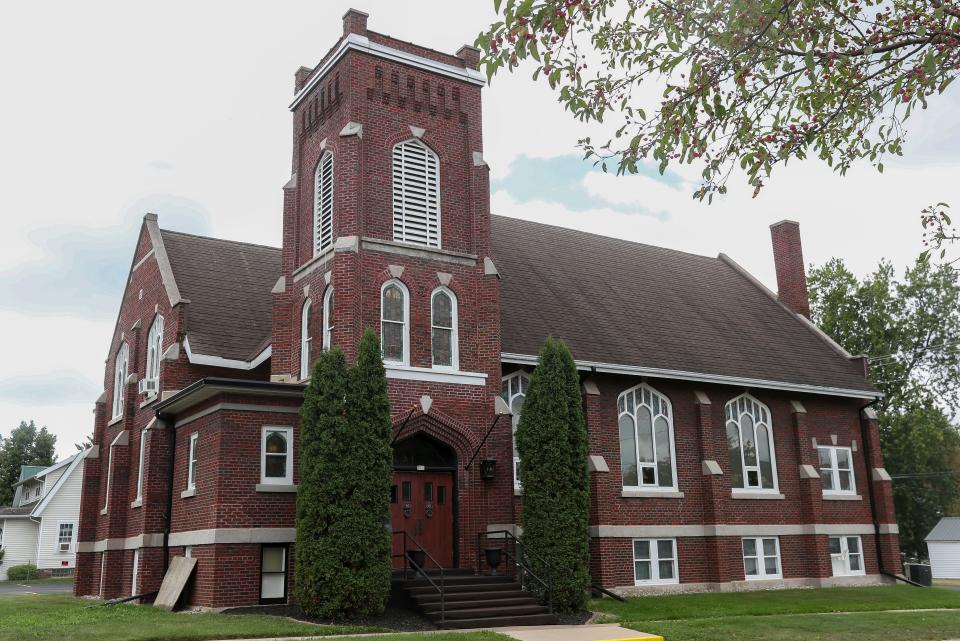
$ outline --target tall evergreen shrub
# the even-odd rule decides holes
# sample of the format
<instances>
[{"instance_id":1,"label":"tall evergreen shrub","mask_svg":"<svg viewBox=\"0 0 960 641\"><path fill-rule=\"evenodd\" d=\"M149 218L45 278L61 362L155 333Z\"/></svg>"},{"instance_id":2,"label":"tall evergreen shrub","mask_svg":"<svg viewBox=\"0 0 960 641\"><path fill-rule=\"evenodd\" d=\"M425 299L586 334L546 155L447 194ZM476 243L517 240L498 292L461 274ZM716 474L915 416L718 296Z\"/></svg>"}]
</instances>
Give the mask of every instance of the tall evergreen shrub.
<instances>
[{"instance_id":1,"label":"tall evergreen shrub","mask_svg":"<svg viewBox=\"0 0 960 641\"><path fill-rule=\"evenodd\" d=\"M389 521L389 489L392 471L390 441L391 427L385 375L376 335L368 330L363 337L356 366L348 370L343 352L337 346L322 354L315 367L301 409L300 446L300 480L297 499L297 532L295 592L298 602L307 614L321 618L348 618L383 612L389 592L391 564L391 543L387 525Z\"/></svg>"},{"instance_id":2,"label":"tall evergreen shrub","mask_svg":"<svg viewBox=\"0 0 960 641\"><path fill-rule=\"evenodd\" d=\"M570 350L564 343L548 338L540 354L539 363L532 376L517 431L517 443L521 461L523 542L532 554L529 560L539 577L553 576L553 603L559 611L576 611L584 607L590 583L589 566L589 477L587 465L587 438L578 373Z\"/></svg>"}]
</instances>

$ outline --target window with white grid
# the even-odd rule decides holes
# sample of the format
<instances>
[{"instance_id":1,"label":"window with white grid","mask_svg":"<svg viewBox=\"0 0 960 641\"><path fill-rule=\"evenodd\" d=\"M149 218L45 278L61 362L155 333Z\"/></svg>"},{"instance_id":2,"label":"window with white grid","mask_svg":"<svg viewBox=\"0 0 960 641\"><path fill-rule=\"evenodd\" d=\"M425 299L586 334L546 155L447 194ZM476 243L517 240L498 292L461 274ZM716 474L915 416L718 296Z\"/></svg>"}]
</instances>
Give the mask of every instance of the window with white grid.
<instances>
[{"instance_id":1,"label":"window with white grid","mask_svg":"<svg viewBox=\"0 0 960 641\"><path fill-rule=\"evenodd\" d=\"M318 163L315 175L314 228L314 256L319 255L333 244L333 155L329 152L325 152Z\"/></svg>"},{"instance_id":2,"label":"window with white grid","mask_svg":"<svg viewBox=\"0 0 960 641\"><path fill-rule=\"evenodd\" d=\"M439 247L441 238L440 231L439 161L437 155L419 139L412 139L396 145L393 150L393 220L394 240L400 242Z\"/></svg>"}]
</instances>

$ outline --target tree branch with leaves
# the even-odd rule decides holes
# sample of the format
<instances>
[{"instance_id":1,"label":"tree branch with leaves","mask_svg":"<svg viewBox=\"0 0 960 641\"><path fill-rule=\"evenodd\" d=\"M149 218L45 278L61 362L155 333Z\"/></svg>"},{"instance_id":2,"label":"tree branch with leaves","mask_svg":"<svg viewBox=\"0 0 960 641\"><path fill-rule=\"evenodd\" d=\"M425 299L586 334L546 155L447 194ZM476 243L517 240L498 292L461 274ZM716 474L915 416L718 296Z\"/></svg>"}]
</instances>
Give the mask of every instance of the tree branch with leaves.
<instances>
[{"instance_id":1,"label":"tree branch with leaves","mask_svg":"<svg viewBox=\"0 0 960 641\"><path fill-rule=\"evenodd\" d=\"M484 54L482 64L489 77L532 61L535 79L549 83L566 109L583 123L617 117L616 130L607 141L579 140L585 155L604 165L614 162L617 173L636 173L639 161L656 160L662 173L673 163L695 164L702 168L701 183L694 196L702 200L727 191L727 180L739 166L757 195L776 167L796 158L817 157L844 174L856 160L866 159L882 171L885 156L902 154L906 121L917 106L927 107L929 97L943 92L960 70L960 3L953 0L687 0L493 0L500 19L476 39Z\"/></svg>"}]
</instances>

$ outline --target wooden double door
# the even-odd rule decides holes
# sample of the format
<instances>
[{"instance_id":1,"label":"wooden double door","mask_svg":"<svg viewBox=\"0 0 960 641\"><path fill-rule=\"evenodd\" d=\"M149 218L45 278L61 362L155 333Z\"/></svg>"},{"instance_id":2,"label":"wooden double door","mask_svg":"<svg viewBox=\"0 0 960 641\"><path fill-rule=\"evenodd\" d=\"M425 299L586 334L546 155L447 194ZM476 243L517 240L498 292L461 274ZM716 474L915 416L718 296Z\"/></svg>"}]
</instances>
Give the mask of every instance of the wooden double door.
<instances>
[{"instance_id":1,"label":"wooden double door","mask_svg":"<svg viewBox=\"0 0 960 641\"><path fill-rule=\"evenodd\" d=\"M454 492L452 472L412 471L394 470L391 492L391 517L393 533L405 531L409 537L421 545L442 567L449 568L453 566L454 556ZM403 568L403 535L393 535L394 568ZM418 548L408 538L407 552ZM428 570L432 565L428 559L425 564Z\"/></svg>"}]
</instances>

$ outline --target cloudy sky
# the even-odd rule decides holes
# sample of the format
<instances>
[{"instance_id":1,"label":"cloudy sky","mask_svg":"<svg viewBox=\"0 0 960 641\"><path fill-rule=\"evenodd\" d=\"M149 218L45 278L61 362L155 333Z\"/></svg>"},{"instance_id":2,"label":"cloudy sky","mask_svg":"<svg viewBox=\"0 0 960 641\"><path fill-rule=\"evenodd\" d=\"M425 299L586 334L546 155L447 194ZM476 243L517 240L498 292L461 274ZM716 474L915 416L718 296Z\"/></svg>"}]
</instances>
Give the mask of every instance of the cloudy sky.
<instances>
[{"instance_id":1,"label":"cloudy sky","mask_svg":"<svg viewBox=\"0 0 960 641\"><path fill-rule=\"evenodd\" d=\"M0 28L0 220L0 325L6 340L0 376L0 433L5 434L21 420L32 419L56 432L61 457L92 430L92 406L103 387L103 363L142 213L156 211L163 227L260 243L280 243L281 187L289 177L293 75L299 65L313 66L341 33L341 16L350 5L370 13L370 29L453 53L493 19L492 0L371 0L255 3L217 1L21 2L6 6ZM528 72L495 78L484 94L485 155L492 169L492 208L495 213L553 223L708 255L727 252L767 284L775 288L768 224L784 218L800 220L808 264L841 255L858 274L867 272L883 257L903 266L920 251L919 210L936 201L960 202L960 146L959 95L955 86L912 123L906 161L887 162L884 175L862 166L843 178L814 163L790 165L755 201L739 181L726 199L709 207L691 200L693 174L681 172L659 177L653 170L628 179L604 175L578 159L574 143L584 132L557 104L549 88L533 84Z\"/></svg>"}]
</instances>

